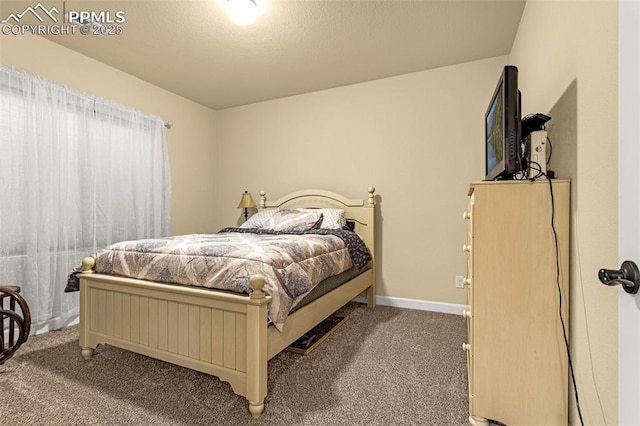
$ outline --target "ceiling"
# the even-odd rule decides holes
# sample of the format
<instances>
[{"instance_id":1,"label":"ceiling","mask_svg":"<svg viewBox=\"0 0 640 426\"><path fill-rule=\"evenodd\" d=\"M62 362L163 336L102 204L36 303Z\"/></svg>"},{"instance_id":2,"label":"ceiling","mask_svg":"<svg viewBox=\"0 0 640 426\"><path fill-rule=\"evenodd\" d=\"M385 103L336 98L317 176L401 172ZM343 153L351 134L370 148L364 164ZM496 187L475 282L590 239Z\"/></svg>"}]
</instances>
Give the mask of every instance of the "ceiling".
<instances>
[{"instance_id":1,"label":"ceiling","mask_svg":"<svg viewBox=\"0 0 640 426\"><path fill-rule=\"evenodd\" d=\"M59 4L66 10L110 11L112 18L118 10L124 12L127 20L121 24L122 34L105 36L85 35L58 35L46 36L52 41L215 110L477 60L509 54L526 0L257 0L261 13L253 25L244 27L231 23L224 11L225 0L174 1L158 0L116 1L41 1L44 5ZM6 17L9 8L18 9L38 1L14 1L2 0L2 17Z\"/></svg>"}]
</instances>

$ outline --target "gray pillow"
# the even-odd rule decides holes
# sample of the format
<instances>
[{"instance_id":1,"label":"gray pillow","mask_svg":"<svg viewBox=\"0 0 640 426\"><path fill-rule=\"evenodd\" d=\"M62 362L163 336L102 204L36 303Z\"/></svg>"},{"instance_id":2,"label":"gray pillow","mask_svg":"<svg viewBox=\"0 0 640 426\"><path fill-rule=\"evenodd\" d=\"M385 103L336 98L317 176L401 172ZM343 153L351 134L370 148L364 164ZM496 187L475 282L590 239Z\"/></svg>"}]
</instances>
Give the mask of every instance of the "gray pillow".
<instances>
[{"instance_id":1,"label":"gray pillow","mask_svg":"<svg viewBox=\"0 0 640 426\"><path fill-rule=\"evenodd\" d=\"M316 229L320 227L323 219L323 214L319 211L307 211L283 209L284 210L277 210L263 225L263 229L268 229L276 231L305 231L311 229Z\"/></svg>"}]
</instances>

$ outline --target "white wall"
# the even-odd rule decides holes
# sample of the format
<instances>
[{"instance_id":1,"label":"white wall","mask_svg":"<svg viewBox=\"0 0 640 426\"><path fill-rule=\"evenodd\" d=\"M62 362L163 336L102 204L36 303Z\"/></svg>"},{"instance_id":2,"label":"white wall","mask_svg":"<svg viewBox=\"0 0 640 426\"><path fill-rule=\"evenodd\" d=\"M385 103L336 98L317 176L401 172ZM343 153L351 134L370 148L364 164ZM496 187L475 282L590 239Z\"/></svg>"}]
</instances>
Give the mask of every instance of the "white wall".
<instances>
[{"instance_id":1,"label":"white wall","mask_svg":"<svg viewBox=\"0 0 640 426\"><path fill-rule=\"evenodd\" d=\"M492 59L421 72L230 109L218 111L218 179L227 181L221 188L217 214L219 227L237 222L241 212L235 208L244 189L252 192L257 201L258 190L265 189L273 199L295 190L315 187L342 193L350 198L366 198L368 186L376 186L379 211L378 295L457 304L466 304L466 292L454 287L454 276L466 274L465 258L461 250L467 228L461 216L466 207L468 183L484 177L484 114L506 57Z\"/></svg>"},{"instance_id":2,"label":"white wall","mask_svg":"<svg viewBox=\"0 0 640 426\"><path fill-rule=\"evenodd\" d=\"M617 360L618 356L618 320L617 290L602 285L596 276L600 267L618 268L617 220L617 2L605 0L584 2L564 1L528 0L509 61L520 68L520 85L525 113L543 112L552 116L548 131L554 147L553 167L560 176L572 178L572 215L570 331L572 352L580 401L585 424L618 424ZM578 422L574 405L572 409L572 425Z\"/></svg>"}]
</instances>

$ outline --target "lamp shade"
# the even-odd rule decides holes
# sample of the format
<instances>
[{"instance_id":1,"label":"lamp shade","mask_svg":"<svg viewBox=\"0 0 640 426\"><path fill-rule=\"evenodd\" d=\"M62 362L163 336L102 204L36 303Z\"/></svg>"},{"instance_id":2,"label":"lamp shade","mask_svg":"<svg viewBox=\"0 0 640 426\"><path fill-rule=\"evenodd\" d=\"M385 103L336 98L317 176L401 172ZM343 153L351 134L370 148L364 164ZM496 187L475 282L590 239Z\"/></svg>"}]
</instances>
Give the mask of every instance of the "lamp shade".
<instances>
[{"instance_id":1,"label":"lamp shade","mask_svg":"<svg viewBox=\"0 0 640 426\"><path fill-rule=\"evenodd\" d=\"M251 194L246 191L242 194L242 197L240 202L238 206L238 208L254 208L257 206L256 205L253 200Z\"/></svg>"}]
</instances>

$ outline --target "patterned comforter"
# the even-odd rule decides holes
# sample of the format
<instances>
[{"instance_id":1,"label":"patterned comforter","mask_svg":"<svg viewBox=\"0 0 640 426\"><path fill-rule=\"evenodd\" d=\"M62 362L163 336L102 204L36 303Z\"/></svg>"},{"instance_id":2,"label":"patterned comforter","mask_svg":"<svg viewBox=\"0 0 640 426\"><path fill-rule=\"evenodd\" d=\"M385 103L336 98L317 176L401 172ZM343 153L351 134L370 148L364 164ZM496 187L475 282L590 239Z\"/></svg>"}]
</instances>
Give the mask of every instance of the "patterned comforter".
<instances>
[{"instance_id":1,"label":"patterned comforter","mask_svg":"<svg viewBox=\"0 0 640 426\"><path fill-rule=\"evenodd\" d=\"M359 269L363 269L371 258L368 249L356 234L350 231L321 229L292 233L234 228L226 228L217 234L195 234L157 239L136 240L114 244L96 254L95 272L160 282L199 286L250 294L249 278L256 273L266 277L265 293L273 297L268 309L270 319L280 331L290 310L321 281L355 266ZM81 267L71 274L65 291L79 291L77 274Z\"/></svg>"}]
</instances>

